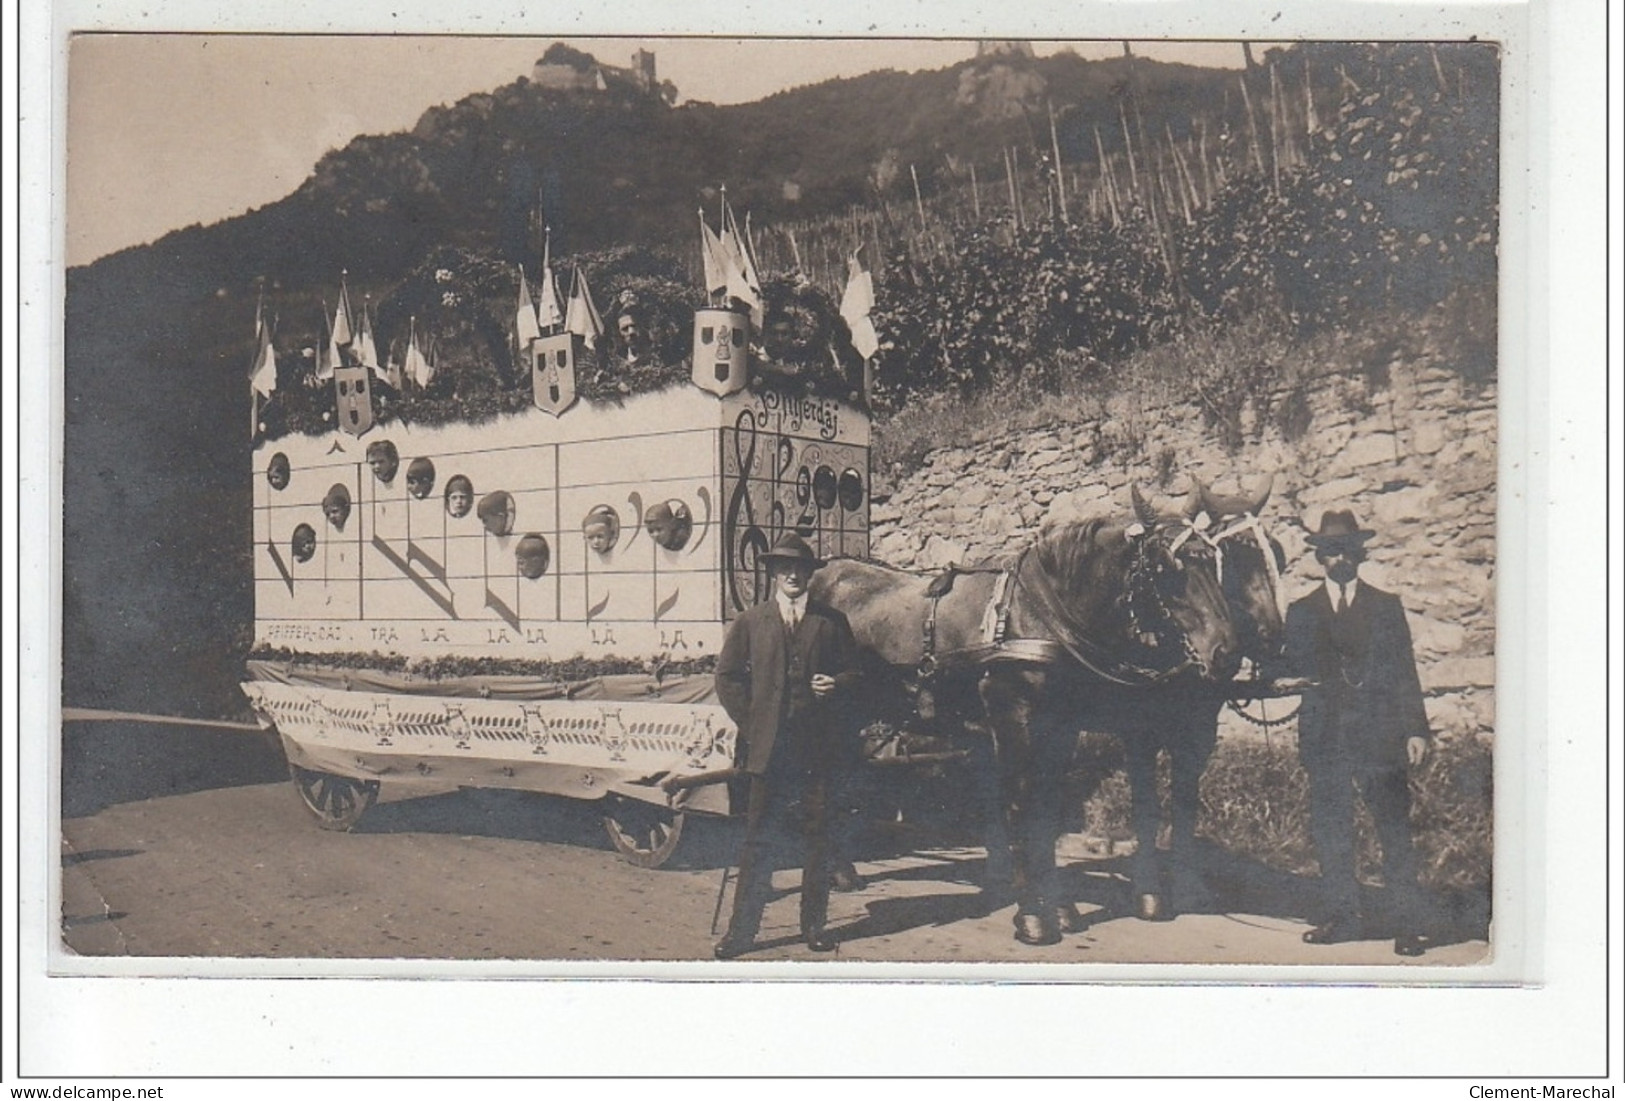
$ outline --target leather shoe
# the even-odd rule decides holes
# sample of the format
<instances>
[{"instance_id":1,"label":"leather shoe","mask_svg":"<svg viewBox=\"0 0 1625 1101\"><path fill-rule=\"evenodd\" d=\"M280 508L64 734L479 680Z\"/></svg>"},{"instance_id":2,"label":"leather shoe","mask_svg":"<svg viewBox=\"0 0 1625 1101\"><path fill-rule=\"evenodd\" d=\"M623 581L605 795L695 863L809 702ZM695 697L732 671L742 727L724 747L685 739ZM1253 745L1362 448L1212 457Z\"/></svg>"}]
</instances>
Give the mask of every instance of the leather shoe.
<instances>
[{"instance_id":1,"label":"leather shoe","mask_svg":"<svg viewBox=\"0 0 1625 1101\"><path fill-rule=\"evenodd\" d=\"M1394 943L1394 952L1398 955L1406 957L1418 957L1424 954L1425 948L1425 940L1420 934L1401 934L1396 937Z\"/></svg>"},{"instance_id":2,"label":"leather shoe","mask_svg":"<svg viewBox=\"0 0 1625 1101\"><path fill-rule=\"evenodd\" d=\"M1172 908L1162 894L1146 892L1136 895L1135 906L1136 917L1142 921L1161 922L1172 920L1174 916Z\"/></svg>"},{"instance_id":3,"label":"leather shoe","mask_svg":"<svg viewBox=\"0 0 1625 1101\"><path fill-rule=\"evenodd\" d=\"M1064 934L1069 934L1082 932L1088 928L1088 924L1083 915L1072 902L1055 906L1055 918L1058 929Z\"/></svg>"},{"instance_id":4,"label":"leather shoe","mask_svg":"<svg viewBox=\"0 0 1625 1101\"><path fill-rule=\"evenodd\" d=\"M841 893L851 893L863 890L867 886L865 881L852 864L846 863L836 868L831 875L831 890Z\"/></svg>"},{"instance_id":5,"label":"leather shoe","mask_svg":"<svg viewBox=\"0 0 1625 1101\"><path fill-rule=\"evenodd\" d=\"M1015 938L1018 942L1033 946L1046 946L1061 943L1062 934L1056 922L1054 913L1040 914L1018 912L1014 917Z\"/></svg>"},{"instance_id":6,"label":"leather shoe","mask_svg":"<svg viewBox=\"0 0 1625 1101\"><path fill-rule=\"evenodd\" d=\"M715 944L713 951L714 957L719 960L732 960L742 955L754 948L754 942L753 938L727 934Z\"/></svg>"},{"instance_id":7,"label":"leather shoe","mask_svg":"<svg viewBox=\"0 0 1625 1101\"><path fill-rule=\"evenodd\" d=\"M818 931L805 934L805 943L810 950L816 953L828 953L836 950L837 942L831 935L824 931Z\"/></svg>"},{"instance_id":8,"label":"leather shoe","mask_svg":"<svg viewBox=\"0 0 1625 1101\"><path fill-rule=\"evenodd\" d=\"M1359 931L1354 920L1347 918L1334 918L1305 932L1301 938L1307 944L1328 945L1357 940Z\"/></svg>"}]
</instances>

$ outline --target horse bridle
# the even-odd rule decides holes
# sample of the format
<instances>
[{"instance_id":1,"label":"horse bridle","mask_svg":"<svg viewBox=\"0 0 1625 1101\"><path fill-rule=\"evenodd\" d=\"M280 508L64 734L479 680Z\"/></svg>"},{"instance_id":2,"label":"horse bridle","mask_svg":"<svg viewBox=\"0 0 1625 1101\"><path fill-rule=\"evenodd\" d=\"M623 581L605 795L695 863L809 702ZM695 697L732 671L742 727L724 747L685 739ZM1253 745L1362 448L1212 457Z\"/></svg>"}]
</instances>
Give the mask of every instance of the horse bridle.
<instances>
[{"instance_id":1,"label":"horse bridle","mask_svg":"<svg viewBox=\"0 0 1625 1101\"><path fill-rule=\"evenodd\" d=\"M1128 615L1130 632L1136 636L1149 635L1160 640L1170 631L1177 636L1185 658L1184 662L1171 668L1165 675L1171 675L1188 666L1195 666L1199 672L1207 672L1206 663L1192 645L1188 632L1181 628L1167 607L1157 583L1157 577L1166 567L1148 563L1146 538L1154 533L1135 523L1128 532L1135 541L1136 553L1122 600ZM1178 553L1194 537L1214 549L1216 561L1222 564L1222 550L1196 523L1197 518L1180 517L1178 521L1183 529L1162 547L1169 561L1179 566ZM1141 631L1145 621L1136 607L1147 595L1155 611L1148 631Z\"/></svg>"},{"instance_id":2,"label":"horse bridle","mask_svg":"<svg viewBox=\"0 0 1625 1101\"><path fill-rule=\"evenodd\" d=\"M1224 543L1239 536L1250 534L1264 559L1271 586L1271 594L1279 614L1284 618L1286 612L1282 579L1268 532L1260 518L1254 512L1246 512L1211 537L1195 525L1206 516L1201 514L1189 521L1195 534L1215 549L1217 560L1217 578L1222 586L1224 563ZM1182 534L1181 539L1188 538L1188 534Z\"/></svg>"}]
</instances>

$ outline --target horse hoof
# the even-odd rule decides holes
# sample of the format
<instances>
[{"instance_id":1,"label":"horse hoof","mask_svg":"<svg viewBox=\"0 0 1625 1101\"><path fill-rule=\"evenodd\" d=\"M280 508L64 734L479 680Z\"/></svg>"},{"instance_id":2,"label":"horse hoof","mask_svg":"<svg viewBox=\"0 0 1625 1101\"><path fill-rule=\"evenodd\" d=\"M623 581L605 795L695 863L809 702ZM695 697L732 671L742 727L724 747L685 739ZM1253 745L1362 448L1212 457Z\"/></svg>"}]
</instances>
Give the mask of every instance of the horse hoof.
<instances>
[{"instance_id":1,"label":"horse hoof","mask_svg":"<svg viewBox=\"0 0 1625 1101\"><path fill-rule=\"evenodd\" d=\"M1056 925L1062 934L1072 934L1084 931L1087 927L1087 923L1084 917L1078 910L1074 904L1069 903L1055 907L1055 913Z\"/></svg>"},{"instance_id":2,"label":"horse hoof","mask_svg":"<svg viewBox=\"0 0 1625 1101\"><path fill-rule=\"evenodd\" d=\"M1140 920L1157 922L1171 920L1174 915L1163 896L1155 893L1142 893L1136 896L1136 915Z\"/></svg>"},{"instance_id":3,"label":"horse hoof","mask_svg":"<svg viewBox=\"0 0 1625 1101\"><path fill-rule=\"evenodd\" d=\"M1033 914L1017 914L1014 920L1016 941L1033 946L1045 946L1059 943L1062 939L1060 930L1051 915L1047 920L1045 915Z\"/></svg>"}]
</instances>

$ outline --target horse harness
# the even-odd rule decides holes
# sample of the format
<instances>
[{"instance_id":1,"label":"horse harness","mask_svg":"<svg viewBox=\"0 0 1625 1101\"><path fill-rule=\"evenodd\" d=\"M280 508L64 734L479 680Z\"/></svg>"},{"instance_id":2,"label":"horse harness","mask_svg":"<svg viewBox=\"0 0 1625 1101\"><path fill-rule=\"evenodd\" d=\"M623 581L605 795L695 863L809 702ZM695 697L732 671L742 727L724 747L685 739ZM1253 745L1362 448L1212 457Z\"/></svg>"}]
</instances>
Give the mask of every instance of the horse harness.
<instances>
[{"instance_id":1,"label":"horse harness","mask_svg":"<svg viewBox=\"0 0 1625 1101\"><path fill-rule=\"evenodd\" d=\"M916 673L926 683L947 667L979 666L1002 660L1051 665L1070 657L1093 674L1112 683L1127 686L1145 686L1163 680L1196 659L1186 632L1175 629L1186 660L1174 668L1160 671L1110 657L1081 637L1064 641L1008 637L1010 614L1021 585L1022 568L1033 547L1024 548L1008 565L988 564L969 567L951 566L928 584L929 609L922 627L923 653ZM982 617L979 644L937 654L937 622L939 601L950 592L958 574L990 574L997 575ZM1172 620L1155 586L1156 575L1164 567L1149 560L1145 526L1136 523L1129 530L1137 545L1129 581L1119 599L1129 619L1131 631L1139 635L1160 636ZM1189 539L1196 537L1213 548L1222 570L1222 540L1245 528L1242 524L1210 538L1194 519L1182 519L1183 530L1165 547L1169 556L1176 555ZM1153 605L1150 616L1140 609L1146 599ZM1266 551L1273 577L1275 562ZM1151 631L1140 631L1149 618ZM1084 652L1085 647L1097 651L1093 656Z\"/></svg>"}]
</instances>

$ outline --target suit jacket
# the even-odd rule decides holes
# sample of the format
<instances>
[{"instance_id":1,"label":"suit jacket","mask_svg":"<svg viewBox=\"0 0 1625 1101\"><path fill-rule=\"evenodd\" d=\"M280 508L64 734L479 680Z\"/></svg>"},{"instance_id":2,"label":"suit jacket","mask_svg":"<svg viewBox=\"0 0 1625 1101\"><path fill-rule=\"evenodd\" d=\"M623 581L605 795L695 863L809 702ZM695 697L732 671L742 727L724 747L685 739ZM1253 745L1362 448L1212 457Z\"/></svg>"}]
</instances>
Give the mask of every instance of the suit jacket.
<instances>
[{"instance_id":1,"label":"suit jacket","mask_svg":"<svg viewBox=\"0 0 1625 1101\"><path fill-rule=\"evenodd\" d=\"M764 775L770 767L827 767L839 762L847 732L841 697L849 695L857 679L857 647L845 615L809 598L793 636L781 618L775 598L766 600L743 612L728 629L715 673L717 694L730 717L738 724L743 746L741 764L749 773ZM813 674L827 674L837 679L836 691L824 700L813 698L809 685Z\"/></svg>"},{"instance_id":2,"label":"suit jacket","mask_svg":"<svg viewBox=\"0 0 1625 1101\"><path fill-rule=\"evenodd\" d=\"M1372 771L1406 767L1405 744L1411 736L1430 736L1408 625L1400 599L1361 580L1348 609L1336 614L1324 585L1290 605L1285 625L1286 661L1293 675L1311 678L1318 683L1305 691L1298 719L1300 756L1307 768L1339 760L1358 770Z\"/></svg>"}]
</instances>

